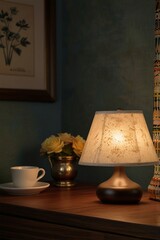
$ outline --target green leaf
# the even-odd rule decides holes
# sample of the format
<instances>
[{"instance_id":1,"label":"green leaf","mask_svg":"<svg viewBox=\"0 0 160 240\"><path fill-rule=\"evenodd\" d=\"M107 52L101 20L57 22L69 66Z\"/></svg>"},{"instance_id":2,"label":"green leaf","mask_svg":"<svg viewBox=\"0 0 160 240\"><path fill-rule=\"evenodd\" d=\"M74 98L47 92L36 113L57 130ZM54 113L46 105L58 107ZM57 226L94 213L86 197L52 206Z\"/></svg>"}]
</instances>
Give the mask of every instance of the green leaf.
<instances>
[{"instance_id":1,"label":"green leaf","mask_svg":"<svg viewBox=\"0 0 160 240\"><path fill-rule=\"evenodd\" d=\"M29 26L24 19L22 20L20 20L20 21L16 23L16 26L20 27L21 29L26 30L30 27Z\"/></svg>"},{"instance_id":2,"label":"green leaf","mask_svg":"<svg viewBox=\"0 0 160 240\"><path fill-rule=\"evenodd\" d=\"M5 33L8 33L9 31L8 27L4 26L4 28L3 26L1 30Z\"/></svg>"},{"instance_id":3,"label":"green leaf","mask_svg":"<svg viewBox=\"0 0 160 240\"><path fill-rule=\"evenodd\" d=\"M30 42L26 39L28 38L22 38L20 42L22 46L26 47L29 43L30 45Z\"/></svg>"},{"instance_id":4,"label":"green leaf","mask_svg":"<svg viewBox=\"0 0 160 240\"><path fill-rule=\"evenodd\" d=\"M12 7L11 6L10 11L12 15L16 15L18 13L18 9L17 11L16 7Z\"/></svg>"},{"instance_id":5,"label":"green leaf","mask_svg":"<svg viewBox=\"0 0 160 240\"><path fill-rule=\"evenodd\" d=\"M12 46L15 53L18 53L16 54L20 56L22 51L21 50L20 48L15 48L17 47Z\"/></svg>"},{"instance_id":6,"label":"green leaf","mask_svg":"<svg viewBox=\"0 0 160 240\"><path fill-rule=\"evenodd\" d=\"M15 33L13 32L9 32L7 38L8 36L8 40L12 40L15 39Z\"/></svg>"},{"instance_id":7,"label":"green leaf","mask_svg":"<svg viewBox=\"0 0 160 240\"><path fill-rule=\"evenodd\" d=\"M62 152L67 155L72 155L73 154L72 145L73 144L68 144L64 145Z\"/></svg>"},{"instance_id":8,"label":"green leaf","mask_svg":"<svg viewBox=\"0 0 160 240\"><path fill-rule=\"evenodd\" d=\"M5 19L3 18L8 17L8 13L3 11L4 10L1 10L0 15L0 19Z\"/></svg>"}]
</instances>

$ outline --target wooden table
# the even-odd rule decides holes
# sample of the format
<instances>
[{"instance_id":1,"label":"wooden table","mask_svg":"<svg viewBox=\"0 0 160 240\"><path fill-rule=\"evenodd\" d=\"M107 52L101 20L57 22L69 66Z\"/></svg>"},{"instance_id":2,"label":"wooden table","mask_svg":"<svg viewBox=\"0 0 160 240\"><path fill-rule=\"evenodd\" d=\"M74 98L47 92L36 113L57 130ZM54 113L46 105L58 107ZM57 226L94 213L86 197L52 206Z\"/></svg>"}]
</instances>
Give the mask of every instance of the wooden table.
<instances>
[{"instance_id":1,"label":"wooden table","mask_svg":"<svg viewBox=\"0 0 160 240\"><path fill-rule=\"evenodd\" d=\"M122 205L102 204L97 198L95 192L96 186L78 185L70 189L57 188L52 186L43 192L37 195L27 196L13 196L0 193L0 239L32 240L33 239L42 240L46 239L59 240L67 239L68 240L140 240L160 240L160 203L149 199L147 193L144 194L140 204L132 205Z\"/></svg>"}]
</instances>

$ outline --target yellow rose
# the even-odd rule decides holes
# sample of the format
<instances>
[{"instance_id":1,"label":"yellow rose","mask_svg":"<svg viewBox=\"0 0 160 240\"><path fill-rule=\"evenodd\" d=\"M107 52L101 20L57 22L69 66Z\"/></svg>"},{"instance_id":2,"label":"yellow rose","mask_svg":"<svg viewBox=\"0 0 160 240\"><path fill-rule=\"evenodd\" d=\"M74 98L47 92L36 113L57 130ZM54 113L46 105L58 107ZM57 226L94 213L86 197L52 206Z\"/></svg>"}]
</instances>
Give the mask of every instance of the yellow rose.
<instances>
[{"instance_id":1,"label":"yellow rose","mask_svg":"<svg viewBox=\"0 0 160 240\"><path fill-rule=\"evenodd\" d=\"M65 144L72 143L73 141L73 136L71 134L65 133L59 133L58 135L60 138L64 143Z\"/></svg>"},{"instance_id":2,"label":"yellow rose","mask_svg":"<svg viewBox=\"0 0 160 240\"><path fill-rule=\"evenodd\" d=\"M82 153L82 151L84 147L85 141L82 137L78 135L79 136L77 136L73 139L73 143L72 148L73 146L73 151L74 151L76 155L80 157Z\"/></svg>"},{"instance_id":3,"label":"yellow rose","mask_svg":"<svg viewBox=\"0 0 160 240\"><path fill-rule=\"evenodd\" d=\"M53 153L57 153L61 152L63 147L64 147L64 143L60 138L53 135L51 136L44 141L41 145L41 150L39 151L43 154L46 153L48 154Z\"/></svg>"}]
</instances>

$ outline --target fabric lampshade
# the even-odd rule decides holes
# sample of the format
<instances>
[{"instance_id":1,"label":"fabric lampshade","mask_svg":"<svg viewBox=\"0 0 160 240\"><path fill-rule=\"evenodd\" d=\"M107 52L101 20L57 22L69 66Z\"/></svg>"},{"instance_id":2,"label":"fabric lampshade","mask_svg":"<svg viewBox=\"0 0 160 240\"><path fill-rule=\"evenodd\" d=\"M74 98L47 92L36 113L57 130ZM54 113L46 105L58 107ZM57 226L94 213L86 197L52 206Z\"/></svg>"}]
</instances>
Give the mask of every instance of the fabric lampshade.
<instances>
[{"instance_id":1,"label":"fabric lampshade","mask_svg":"<svg viewBox=\"0 0 160 240\"><path fill-rule=\"evenodd\" d=\"M96 112L84 147L79 163L81 165L109 166L121 166L144 165L151 165L158 161L158 159L151 137L142 111L123 111L119 110L117 111L100 111Z\"/></svg>"}]
</instances>

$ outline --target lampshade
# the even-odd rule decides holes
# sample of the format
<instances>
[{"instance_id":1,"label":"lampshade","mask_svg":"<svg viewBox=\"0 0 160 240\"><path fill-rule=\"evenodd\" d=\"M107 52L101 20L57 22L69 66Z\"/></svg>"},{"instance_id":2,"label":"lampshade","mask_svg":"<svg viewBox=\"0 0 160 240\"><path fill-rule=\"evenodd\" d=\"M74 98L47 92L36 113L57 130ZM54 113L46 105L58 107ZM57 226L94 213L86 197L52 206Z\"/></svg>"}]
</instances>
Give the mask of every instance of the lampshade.
<instances>
[{"instance_id":1,"label":"lampshade","mask_svg":"<svg viewBox=\"0 0 160 240\"><path fill-rule=\"evenodd\" d=\"M85 165L108 166L121 166L140 165L144 165L153 164L158 161L158 158L149 132L143 115L142 111L102 111L100 112L96 112L89 132L79 164Z\"/></svg>"},{"instance_id":2,"label":"lampshade","mask_svg":"<svg viewBox=\"0 0 160 240\"><path fill-rule=\"evenodd\" d=\"M152 165L156 162L158 162L158 158L149 132L142 111L123 111L120 110L116 111L104 111L96 112L83 150L79 163L81 165L106 166L112 166L116 167L114 174L111 179L106 182L99 185L97 192L98 196L102 202L110 201L117 202L138 202L142 195L142 190L140 186L129 179L126 175L124 170L124 166L145 165Z\"/></svg>"}]
</instances>

